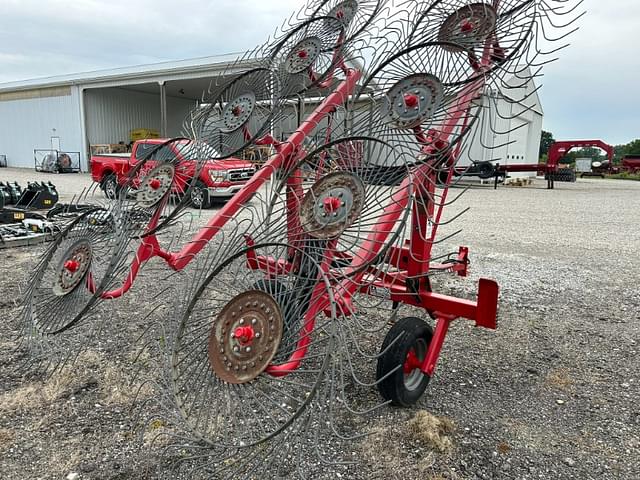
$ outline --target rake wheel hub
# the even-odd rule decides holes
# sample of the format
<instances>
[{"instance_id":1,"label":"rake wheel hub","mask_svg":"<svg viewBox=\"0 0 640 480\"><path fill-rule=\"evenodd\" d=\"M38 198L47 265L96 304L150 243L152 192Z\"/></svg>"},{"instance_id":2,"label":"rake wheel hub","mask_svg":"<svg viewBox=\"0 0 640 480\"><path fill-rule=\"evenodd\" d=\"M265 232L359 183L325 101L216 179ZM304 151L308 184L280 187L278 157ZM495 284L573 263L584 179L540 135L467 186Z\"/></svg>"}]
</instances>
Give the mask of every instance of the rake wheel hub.
<instances>
[{"instance_id":1,"label":"rake wheel hub","mask_svg":"<svg viewBox=\"0 0 640 480\"><path fill-rule=\"evenodd\" d=\"M364 205L365 189L362 181L357 175L347 172L333 172L318 180L306 194L302 202L300 213L302 228L312 237L322 239L334 238L353 224L360 214Z\"/></svg>"},{"instance_id":2,"label":"rake wheel hub","mask_svg":"<svg viewBox=\"0 0 640 480\"><path fill-rule=\"evenodd\" d=\"M444 87L438 78L430 74L414 74L400 80L388 90L386 101L383 105L382 113L394 127L404 129L415 128L432 117L444 100Z\"/></svg>"},{"instance_id":3,"label":"rake wheel hub","mask_svg":"<svg viewBox=\"0 0 640 480\"><path fill-rule=\"evenodd\" d=\"M358 2L354 0L347 0L340 3L331 9L327 15L327 16L332 17L338 20L346 27L351 24L358 10Z\"/></svg>"},{"instance_id":4,"label":"rake wheel hub","mask_svg":"<svg viewBox=\"0 0 640 480\"><path fill-rule=\"evenodd\" d=\"M285 67L287 74L298 74L310 69L322 52L322 39L318 37L308 37L297 43L286 58Z\"/></svg>"},{"instance_id":5,"label":"rake wheel hub","mask_svg":"<svg viewBox=\"0 0 640 480\"><path fill-rule=\"evenodd\" d=\"M268 294L258 290L251 290L237 296L227 303L214 322L209 335L208 352L209 364L214 373L225 382L233 384L245 384L255 379L268 367L279 348L283 332L283 318L278 303Z\"/></svg>"},{"instance_id":6,"label":"rake wheel hub","mask_svg":"<svg viewBox=\"0 0 640 480\"><path fill-rule=\"evenodd\" d=\"M486 3L477 2L464 6L452 13L443 23L438 33L438 41L457 44L461 46L459 47L452 45L443 45L444 49L451 52L455 52L464 49L471 49L481 46L491 32L495 29L497 22L497 13L494 7Z\"/></svg>"},{"instance_id":7,"label":"rake wheel hub","mask_svg":"<svg viewBox=\"0 0 640 480\"><path fill-rule=\"evenodd\" d=\"M463 21L460 27L460 29L462 33L468 33L472 31L475 27L474 23L468 20L464 20L466 21Z\"/></svg>"},{"instance_id":8,"label":"rake wheel hub","mask_svg":"<svg viewBox=\"0 0 640 480\"><path fill-rule=\"evenodd\" d=\"M92 258L92 250L90 240L82 239L71 245L63 255L62 260L57 270L53 287L53 293L57 296L63 296L68 294L75 290L77 286L81 284L90 267Z\"/></svg>"},{"instance_id":9,"label":"rake wheel hub","mask_svg":"<svg viewBox=\"0 0 640 480\"><path fill-rule=\"evenodd\" d=\"M174 165L168 164L161 164L151 170L141 182L137 195L137 201L139 205L145 208L152 208L171 190L175 173Z\"/></svg>"},{"instance_id":10,"label":"rake wheel hub","mask_svg":"<svg viewBox=\"0 0 640 480\"><path fill-rule=\"evenodd\" d=\"M404 98L405 103L408 108L414 108L419 105L419 101L420 101L418 96L414 94L406 94L405 93Z\"/></svg>"},{"instance_id":11,"label":"rake wheel hub","mask_svg":"<svg viewBox=\"0 0 640 480\"><path fill-rule=\"evenodd\" d=\"M70 260L66 262L65 261L64 268L71 273L75 273L79 268L79 264L80 265L77 261L73 260Z\"/></svg>"},{"instance_id":12,"label":"rake wheel hub","mask_svg":"<svg viewBox=\"0 0 640 480\"><path fill-rule=\"evenodd\" d=\"M222 113L222 123L220 131L224 133L231 133L237 130L246 124L251 116L256 106L256 96L254 92L248 91L238 96L227 104Z\"/></svg>"}]
</instances>

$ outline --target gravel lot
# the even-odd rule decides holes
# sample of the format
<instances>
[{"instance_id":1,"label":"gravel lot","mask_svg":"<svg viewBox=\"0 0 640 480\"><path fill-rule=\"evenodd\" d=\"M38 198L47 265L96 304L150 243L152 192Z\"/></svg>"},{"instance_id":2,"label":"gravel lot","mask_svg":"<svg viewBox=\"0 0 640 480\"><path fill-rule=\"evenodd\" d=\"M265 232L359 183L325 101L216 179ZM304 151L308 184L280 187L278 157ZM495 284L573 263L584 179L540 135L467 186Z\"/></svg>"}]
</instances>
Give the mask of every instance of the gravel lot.
<instances>
[{"instance_id":1,"label":"gravel lot","mask_svg":"<svg viewBox=\"0 0 640 480\"><path fill-rule=\"evenodd\" d=\"M586 179L574 184L558 184L555 191L547 191L540 180L531 187L472 188L448 212L449 216L468 205L473 209L448 229L464 228L463 233L444 247L454 250L460 242L472 248L472 278L437 280L441 293L471 296L479 277L495 278L501 285L499 328L494 332L477 329L467 321L456 322L447 339L438 369L424 397L414 409L402 410L384 407L369 419L369 438L354 440L350 448L362 462L358 468L346 469L341 478L370 479L640 479L640 315L640 229L640 182ZM166 427L153 404L143 402L152 394L132 364L145 366L145 358L136 358L140 345L136 341L146 330L144 297L157 290L164 266L153 260L128 296L102 308L108 326L77 362L45 381L33 376L22 377L15 365L26 359L14 335L18 327L20 288L43 250L39 247L2 251L0 259L0 318L5 327L0 331L0 479L110 479L175 478L162 454L162 440L153 440ZM67 199L89 181L87 175L48 175L2 168L0 180L52 180ZM324 473L312 478L337 478L336 473ZM204 473L183 478L212 478ZM437 432L435 439L425 429Z\"/></svg>"}]
</instances>

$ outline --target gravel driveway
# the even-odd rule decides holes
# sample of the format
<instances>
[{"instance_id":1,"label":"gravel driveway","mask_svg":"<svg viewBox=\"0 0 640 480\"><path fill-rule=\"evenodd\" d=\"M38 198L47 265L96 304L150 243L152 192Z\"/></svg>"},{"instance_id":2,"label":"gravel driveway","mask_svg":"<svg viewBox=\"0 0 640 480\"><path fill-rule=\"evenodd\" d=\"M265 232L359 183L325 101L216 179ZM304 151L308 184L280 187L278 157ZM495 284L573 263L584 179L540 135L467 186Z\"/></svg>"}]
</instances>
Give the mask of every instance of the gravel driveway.
<instances>
[{"instance_id":1,"label":"gravel driveway","mask_svg":"<svg viewBox=\"0 0 640 480\"><path fill-rule=\"evenodd\" d=\"M463 228L463 233L443 247L454 250L459 243L471 247L472 275L468 279L440 278L435 282L442 293L472 296L478 277L496 278L502 287L498 331L479 330L463 319L455 323L445 343L440 364L425 396L414 409L402 410L384 406L369 419L368 437L352 441L350 451L362 464L341 471L341 478L368 479L640 479L640 228L640 182L587 179L546 191L541 180L530 187L472 188L448 212L449 216L470 205L471 211L442 234ZM168 427L158 408L144 401L152 396L152 389L142 382L152 369L136 341L145 333L148 292L158 292L166 267L153 260L128 296L102 309L107 327L76 363L45 381L36 376L22 377L15 365L26 359L14 335L18 327L20 288L44 248L3 250L0 259L0 442L0 479L110 479L175 478L163 453L162 431ZM66 197L88 177L82 175L48 175ZM31 172L1 169L0 180L41 179ZM338 473L314 473L312 478L338 478ZM182 478L212 478L203 472Z\"/></svg>"}]
</instances>

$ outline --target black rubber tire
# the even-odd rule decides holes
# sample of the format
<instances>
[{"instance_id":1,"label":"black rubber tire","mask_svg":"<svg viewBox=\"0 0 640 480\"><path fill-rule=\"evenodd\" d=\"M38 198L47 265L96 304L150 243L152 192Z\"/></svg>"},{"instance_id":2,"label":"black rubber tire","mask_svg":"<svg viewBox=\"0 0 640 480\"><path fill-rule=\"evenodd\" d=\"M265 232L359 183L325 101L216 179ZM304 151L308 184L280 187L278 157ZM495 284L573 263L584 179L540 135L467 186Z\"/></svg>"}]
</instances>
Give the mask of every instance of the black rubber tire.
<instances>
[{"instance_id":1,"label":"black rubber tire","mask_svg":"<svg viewBox=\"0 0 640 480\"><path fill-rule=\"evenodd\" d=\"M492 178L495 176L495 166L490 162L481 162L477 164L476 163L475 167L478 173L478 177L482 180Z\"/></svg>"},{"instance_id":2,"label":"black rubber tire","mask_svg":"<svg viewBox=\"0 0 640 480\"><path fill-rule=\"evenodd\" d=\"M197 209L207 209L211 207L212 201L209 195L208 190L206 186L202 181L198 180L191 188L189 192L189 197L191 206Z\"/></svg>"},{"instance_id":3,"label":"black rubber tire","mask_svg":"<svg viewBox=\"0 0 640 480\"><path fill-rule=\"evenodd\" d=\"M378 389L383 398L393 405L401 407L408 407L414 405L420 398L429 384L430 376L423 374L414 386L407 386L403 365L411 349L421 344L425 356L427 352L433 335L433 329L422 319L415 317L405 317L398 321L389 331L385 337L377 364L376 377L378 381ZM421 373L414 370L414 375Z\"/></svg>"},{"instance_id":4,"label":"black rubber tire","mask_svg":"<svg viewBox=\"0 0 640 480\"><path fill-rule=\"evenodd\" d=\"M119 194L120 188L118 184L116 175L111 173L105 176L102 181L100 185L105 195L105 197L111 200L116 200Z\"/></svg>"}]
</instances>

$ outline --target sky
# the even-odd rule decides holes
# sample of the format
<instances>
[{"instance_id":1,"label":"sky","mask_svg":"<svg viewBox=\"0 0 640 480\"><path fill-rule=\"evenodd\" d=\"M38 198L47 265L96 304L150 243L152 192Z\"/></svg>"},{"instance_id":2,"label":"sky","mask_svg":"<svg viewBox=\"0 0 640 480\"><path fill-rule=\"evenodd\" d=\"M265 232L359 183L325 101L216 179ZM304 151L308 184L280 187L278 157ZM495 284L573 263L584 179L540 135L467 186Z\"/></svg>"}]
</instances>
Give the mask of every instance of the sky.
<instances>
[{"instance_id":1,"label":"sky","mask_svg":"<svg viewBox=\"0 0 640 480\"><path fill-rule=\"evenodd\" d=\"M162 0L0 0L0 83L35 78L245 51L263 42L283 20L302 4L302 0L186 0L180 2ZM584 0L582 7L588 13L579 21L580 29L570 38L571 46L559 53L560 60L546 67L541 94L545 116L543 128L552 132L557 140L600 139L612 144L626 143L640 137L640 39L637 26L640 22L640 0Z\"/></svg>"}]
</instances>

